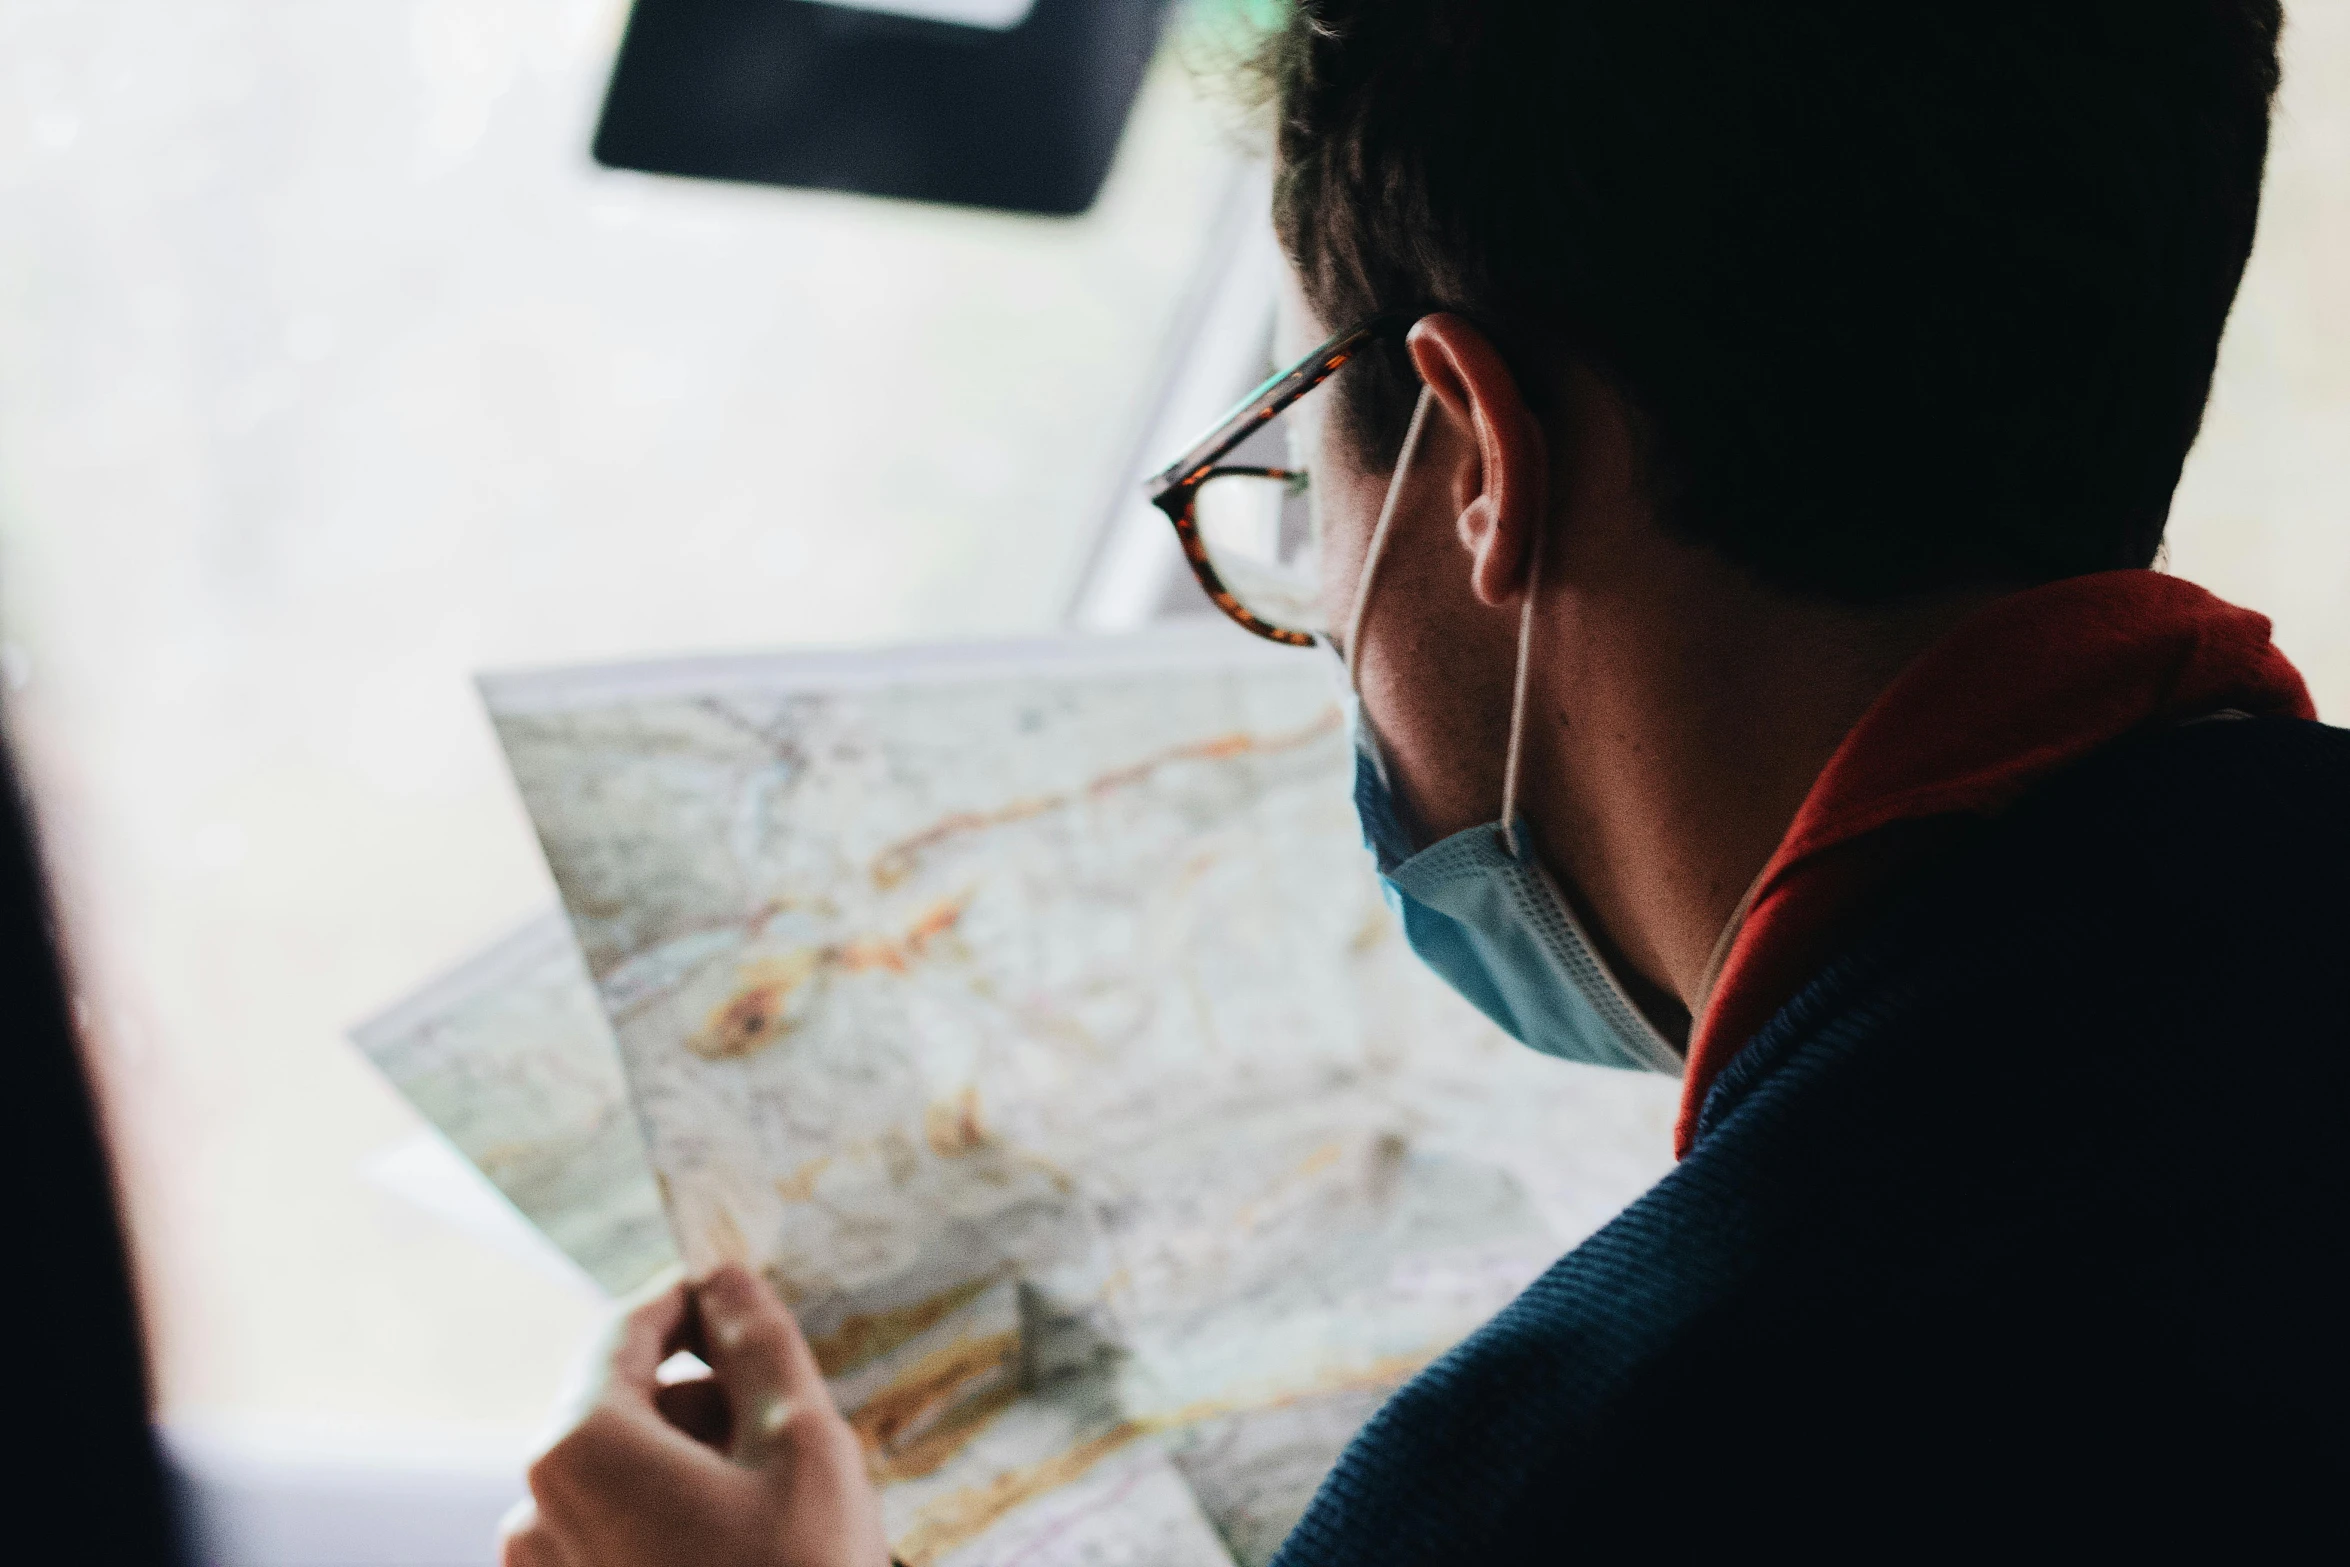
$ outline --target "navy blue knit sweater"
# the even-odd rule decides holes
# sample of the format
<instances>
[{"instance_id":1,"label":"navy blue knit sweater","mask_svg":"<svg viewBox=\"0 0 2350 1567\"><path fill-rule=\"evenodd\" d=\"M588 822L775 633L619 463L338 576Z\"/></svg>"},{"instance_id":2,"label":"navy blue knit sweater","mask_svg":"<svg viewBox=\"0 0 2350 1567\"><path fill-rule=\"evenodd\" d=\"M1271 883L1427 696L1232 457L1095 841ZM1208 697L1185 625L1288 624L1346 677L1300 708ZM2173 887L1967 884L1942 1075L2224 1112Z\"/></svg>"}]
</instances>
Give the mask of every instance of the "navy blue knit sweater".
<instances>
[{"instance_id":1,"label":"navy blue knit sweater","mask_svg":"<svg viewBox=\"0 0 2350 1567\"><path fill-rule=\"evenodd\" d=\"M1907 882L1880 922L1748 1043L1709 1094L1697 1144L1675 1171L1390 1401L1347 1452L1279 1556L1278 1565L1682 1559L1805 1544L1900 1560L1964 1542L2030 1558L2046 1547L2184 1549L2201 1536L2266 1555L2258 1539L2350 1537L2350 1179L2341 1124L2350 1086L2350 732L2282 720L2208 722L2123 744L2050 781Z\"/></svg>"}]
</instances>

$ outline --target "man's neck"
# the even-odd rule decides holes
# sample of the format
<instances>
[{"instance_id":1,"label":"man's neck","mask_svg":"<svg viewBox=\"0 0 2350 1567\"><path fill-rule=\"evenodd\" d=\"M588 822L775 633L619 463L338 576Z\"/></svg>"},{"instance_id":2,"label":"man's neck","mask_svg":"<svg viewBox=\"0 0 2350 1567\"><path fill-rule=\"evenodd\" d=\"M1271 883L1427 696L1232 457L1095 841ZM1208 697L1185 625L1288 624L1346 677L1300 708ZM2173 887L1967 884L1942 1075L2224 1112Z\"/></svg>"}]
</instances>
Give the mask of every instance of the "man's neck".
<instances>
[{"instance_id":1,"label":"man's neck","mask_svg":"<svg viewBox=\"0 0 2350 1567\"><path fill-rule=\"evenodd\" d=\"M1865 711L1909 663L1998 590L1974 591L1864 609L1792 598L1763 587L1711 553L1642 528L1588 541L1606 557L1567 562L1558 591L1545 594L1537 644L1543 651L1529 696L1525 805L1543 857L1573 890L1613 958L1661 994L1639 997L1652 1011L1692 1007L1723 928L1779 844L1815 780Z\"/></svg>"}]
</instances>

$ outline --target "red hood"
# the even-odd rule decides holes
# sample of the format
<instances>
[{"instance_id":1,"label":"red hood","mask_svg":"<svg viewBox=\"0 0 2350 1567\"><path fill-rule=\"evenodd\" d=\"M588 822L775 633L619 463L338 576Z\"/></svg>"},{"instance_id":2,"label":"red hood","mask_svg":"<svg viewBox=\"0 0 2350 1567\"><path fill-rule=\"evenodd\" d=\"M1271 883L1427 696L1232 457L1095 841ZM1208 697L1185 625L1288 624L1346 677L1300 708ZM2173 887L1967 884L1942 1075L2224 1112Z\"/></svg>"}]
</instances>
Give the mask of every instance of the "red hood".
<instances>
[{"instance_id":1,"label":"red hood","mask_svg":"<svg viewBox=\"0 0 2350 1567\"><path fill-rule=\"evenodd\" d=\"M1830 759L1750 893L1692 1032L1676 1148L1685 1155L1693 1139L1697 1114L1716 1076L1747 1040L1855 935L1880 894L1966 818L1997 814L2038 781L2128 734L2233 708L2254 716L2316 716L2300 674L2270 641L2270 621L2179 579L2148 571L2117 571L2055 582L1998 600L1969 617L1910 666L1880 695Z\"/></svg>"}]
</instances>

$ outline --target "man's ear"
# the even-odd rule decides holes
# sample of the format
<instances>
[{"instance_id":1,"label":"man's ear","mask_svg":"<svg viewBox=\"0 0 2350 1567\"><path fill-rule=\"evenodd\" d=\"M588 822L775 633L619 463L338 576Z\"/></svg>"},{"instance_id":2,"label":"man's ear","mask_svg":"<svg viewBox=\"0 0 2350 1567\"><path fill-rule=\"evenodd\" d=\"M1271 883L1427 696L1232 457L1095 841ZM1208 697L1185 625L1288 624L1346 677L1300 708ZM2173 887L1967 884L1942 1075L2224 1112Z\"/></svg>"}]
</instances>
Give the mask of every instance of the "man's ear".
<instances>
[{"instance_id":1,"label":"man's ear","mask_svg":"<svg viewBox=\"0 0 2350 1567\"><path fill-rule=\"evenodd\" d=\"M1454 493L1459 537L1470 558L1472 591L1489 607L1511 604L1524 583L1550 499L1547 443L1540 423L1524 400L1513 374L1486 336L1462 316L1442 312L1421 319L1406 340L1415 366L1450 421L1467 434L1475 464L1458 475Z\"/></svg>"}]
</instances>

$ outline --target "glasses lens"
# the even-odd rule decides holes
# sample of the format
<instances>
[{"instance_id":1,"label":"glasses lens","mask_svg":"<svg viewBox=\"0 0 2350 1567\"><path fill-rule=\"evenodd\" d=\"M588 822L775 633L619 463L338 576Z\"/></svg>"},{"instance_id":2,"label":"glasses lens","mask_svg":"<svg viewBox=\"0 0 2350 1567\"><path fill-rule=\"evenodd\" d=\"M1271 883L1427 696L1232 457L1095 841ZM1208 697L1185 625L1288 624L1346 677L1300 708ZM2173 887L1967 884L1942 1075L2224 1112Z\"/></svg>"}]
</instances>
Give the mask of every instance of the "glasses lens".
<instances>
[{"instance_id":1,"label":"glasses lens","mask_svg":"<svg viewBox=\"0 0 2350 1567\"><path fill-rule=\"evenodd\" d=\"M1290 416L1295 408L1256 433L1217 464L1218 471L1195 494L1193 520L1218 578L1251 614L1279 628L1310 633L1325 632L1318 526L1304 459L1308 451L1303 422Z\"/></svg>"}]
</instances>

